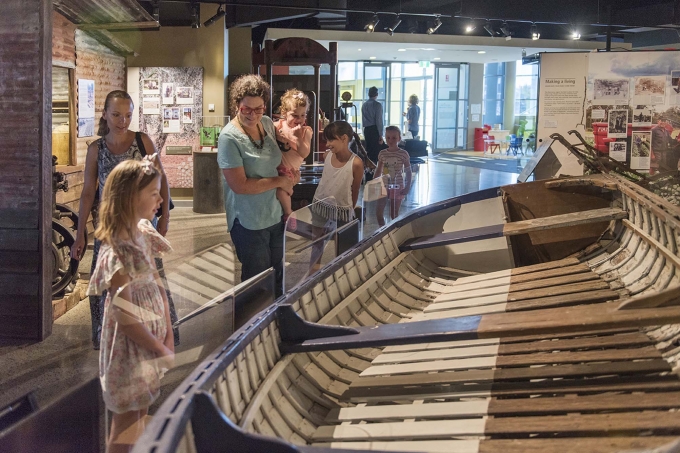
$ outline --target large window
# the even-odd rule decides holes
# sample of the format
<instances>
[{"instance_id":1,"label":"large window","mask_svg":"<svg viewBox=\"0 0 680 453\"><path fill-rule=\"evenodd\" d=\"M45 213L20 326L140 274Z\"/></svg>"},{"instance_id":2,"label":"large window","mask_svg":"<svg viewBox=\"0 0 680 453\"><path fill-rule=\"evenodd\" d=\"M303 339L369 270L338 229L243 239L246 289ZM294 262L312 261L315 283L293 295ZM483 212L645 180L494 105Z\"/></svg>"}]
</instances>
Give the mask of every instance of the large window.
<instances>
[{"instance_id":1,"label":"large window","mask_svg":"<svg viewBox=\"0 0 680 453\"><path fill-rule=\"evenodd\" d=\"M385 97L386 102L384 114L385 126L392 125L397 126L406 133L405 119L402 113L406 111L409 96L415 93L418 97L421 114L419 122L421 139L431 142L433 133L434 85L434 66L422 67L416 63L378 63L372 64L361 62L339 62L338 71L339 97L347 90L352 96L352 102L356 107L356 117L354 109L348 109L347 121L354 126L356 124L362 134L361 113L361 106L367 98L367 89L373 85L383 90L382 79L386 65L389 69ZM339 98L340 105L344 102ZM378 96L381 101L382 94Z\"/></svg>"},{"instance_id":2,"label":"large window","mask_svg":"<svg viewBox=\"0 0 680 453\"><path fill-rule=\"evenodd\" d=\"M535 125L537 113L538 95L538 65L524 65L520 60L516 62L515 100L514 111L515 123L519 125L524 124L524 130L535 130Z\"/></svg>"},{"instance_id":3,"label":"large window","mask_svg":"<svg viewBox=\"0 0 680 453\"><path fill-rule=\"evenodd\" d=\"M503 123L505 82L505 63L491 63L484 65L483 100L483 123L491 126Z\"/></svg>"}]
</instances>

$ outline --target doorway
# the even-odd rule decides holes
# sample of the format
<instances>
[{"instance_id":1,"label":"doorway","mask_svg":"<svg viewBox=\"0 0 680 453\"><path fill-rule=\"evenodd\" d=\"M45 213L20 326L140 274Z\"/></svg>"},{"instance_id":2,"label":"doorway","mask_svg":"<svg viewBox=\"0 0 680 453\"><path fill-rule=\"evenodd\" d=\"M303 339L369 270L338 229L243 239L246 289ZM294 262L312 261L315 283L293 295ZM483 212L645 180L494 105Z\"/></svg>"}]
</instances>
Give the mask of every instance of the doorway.
<instances>
[{"instance_id":1,"label":"doorway","mask_svg":"<svg viewBox=\"0 0 680 453\"><path fill-rule=\"evenodd\" d=\"M469 70L467 64L449 63L435 64L435 110L433 142L432 148L435 153L453 149L467 149L467 123L468 97L467 82Z\"/></svg>"}]
</instances>

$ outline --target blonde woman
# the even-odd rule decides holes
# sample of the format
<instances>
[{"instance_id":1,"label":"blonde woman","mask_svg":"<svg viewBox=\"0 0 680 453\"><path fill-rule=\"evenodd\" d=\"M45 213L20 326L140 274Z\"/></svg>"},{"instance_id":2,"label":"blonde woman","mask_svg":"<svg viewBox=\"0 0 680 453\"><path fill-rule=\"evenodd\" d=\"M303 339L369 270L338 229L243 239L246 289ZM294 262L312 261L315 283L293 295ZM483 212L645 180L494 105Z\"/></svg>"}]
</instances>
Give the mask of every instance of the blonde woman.
<instances>
[{"instance_id":1,"label":"blonde woman","mask_svg":"<svg viewBox=\"0 0 680 453\"><path fill-rule=\"evenodd\" d=\"M420 108L418 105L419 100L416 94L412 94L409 98L407 111L402 114L406 117L407 123L407 130L411 132L413 138L415 139L419 134L419 128Z\"/></svg>"}]
</instances>

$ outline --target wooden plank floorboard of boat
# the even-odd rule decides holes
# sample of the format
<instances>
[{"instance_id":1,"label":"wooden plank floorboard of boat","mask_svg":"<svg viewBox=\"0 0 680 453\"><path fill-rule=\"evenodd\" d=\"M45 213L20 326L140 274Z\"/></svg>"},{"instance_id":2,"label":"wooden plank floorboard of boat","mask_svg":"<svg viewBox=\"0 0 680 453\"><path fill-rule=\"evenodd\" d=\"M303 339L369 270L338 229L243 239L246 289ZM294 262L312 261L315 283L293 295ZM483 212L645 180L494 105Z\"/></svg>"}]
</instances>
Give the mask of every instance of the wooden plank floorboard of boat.
<instances>
[{"instance_id":1,"label":"wooden plank floorboard of boat","mask_svg":"<svg viewBox=\"0 0 680 453\"><path fill-rule=\"evenodd\" d=\"M512 275L479 281L465 283L461 283L457 281L454 285L442 287L440 293L447 294L452 294L465 291L477 289L481 287L488 288L499 286L515 285L520 283L535 282L541 280L583 273L592 273L590 268L586 263L581 263L575 265L517 275Z\"/></svg>"},{"instance_id":2,"label":"wooden plank floorboard of boat","mask_svg":"<svg viewBox=\"0 0 680 453\"><path fill-rule=\"evenodd\" d=\"M485 287L466 287L465 291L439 294L435 299L435 303L454 301L463 299L472 298L502 294L507 294L562 286L570 284L599 280L599 276L593 272L584 272L575 274L543 279L515 284L506 284L497 286Z\"/></svg>"},{"instance_id":3,"label":"wooden plank floorboard of boat","mask_svg":"<svg viewBox=\"0 0 680 453\"><path fill-rule=\"evenodd\" d=\"M653 359L634 362L620 361L622 362L565 364L539 367L523 367L499 369L468 370L433 373L424 373L405 375L379 376L363 377L352 382L350 389L367 388L389 388L396 391L407 386L415 386L469 383L490 383L502 381L571 378L579 378L612 375L637 375L671 371L670 365L664 359Z\"/></svg>"},{"instance_id":4,"label":"wooden plank floorboard of boat","mask_svg":"<svg viewBox=\"0 0 680 453\"><path fill-rule=\"evenodd\" d=\"M416 314L410 319L415 320L440 319L452 317L470 316L497 313L534 310L538 309L553 308L604 302L618 299L621 294L609 289L591 289L605 286L605 284L599 283L587 286L583 285L579 287L579 291L561 295L533 298L509 302L499 302L480 305L469 305L467 300L460 301L459 307L456 303L445 304L433 304L427 307L422 314ZM566 287L563 291L573 291L574 287ZM478 298L470 301L479 303ZM560 291L558 288L555 292Z\"/></svg>"},{"instance_id":5,"label":"wooden plank floorboard of boat","mask_svg":"<svg viewBox=\"0 0 680 453\"><path fill-rule=\"evenodd\" d=\"M604 348L631 348L643 346L652 346L653 342L644 333L636 332L627 334L599 337L518 343L504 344L499 341L489 345L474 346L451 348L441 348L417 351L395 352L384 352L374 359L371 364L423 362L433 360L476 357L485 356L499 356L519 354L531 354L539 352L600 350Z\"/></svg>"},{"instance_id":6,"label":"wooden plank floorboard of boat","mask_svg":"<svg viewBox=\"0 0 680 453\"><path fill-rule=\"evenodd\" d=\"M647 410L667 410L675 408L680 400L680 392L663 392L659 393L629 394L612 394L580 396L576 397L512 398L507 399L491 398L469 401L441 402L428 402L424 404L384 404L372 406L337 408L330 410L325 420L329 425L344 422L373 421L382 421L414 418L419 420L436 419L465 418L483 416L512 416L549 415L573 413L586 413L608 411L618 411L627 412Z\"/></svg>"},{"instance_id":7,"label":"wooden plank floorboard of boat","mask_svg":"<svg viewBox=\"0 0 680 453\"><path fill-rule=\"evenodd\" d=\"M581 453L618 453L632 449L652 449L675 441L678 437L670 436L647 436L645 437L617 437L597 438L593 437L553 439L540 438L528 439L495 439L473 440L425 440L411 441L407 440L397 441L343 442L326 442L314 443L313 446L327 448L340 448L361 450L430 452L437 453Z\"/></svg>"},{"instance_id":8,"label":"wooden plank floorboard of boat","mask_svg":"<svg viewBox=\"0 0 680 453\"><path fill-rule=\"evenodd\" d=\"M567 259L553 261L532 265L519 267L505 270L486 273L465 277L461 277L453 282L452 286L497 279L498 278L510 277L550 270L563 267L573 266L581 264L577 258L565 258Z\"/></svg>"},{"instance_id":9,"label":"wooden plank floorboard of boat","mask_svg":"<svg viewBox=\"0 0 680 453\"><path fill-rule=\"evenodd\" d=\"M558 432L564 435L580 436L585 435L609 435L613 433L623 434L651 432L658 434L680 433L680 418L676 413L665 411L648 412L624 412L620 413L544 416L479 418L448 420L376 423L355 425L322 426L314 432L313 438L314 442L338 440L376 440L431 439L461 436L514 435L551 434Z\"/></svg>"},{"instance_id":10,"label":"wooden plank floorboard of boat","mask_svg":"<svg viewBox=\"0 0 680 453\"><path fill-rule=\"evenodd\" d=\"M438 359L427 361L412 361L372 366L363 371L360 376L373 376L388 375L393 376L401 374L424 373L440 371L513 367L576 363L605 361L610 362L654 359L662 357L659 351L651 345L646 347L629 349L609 349L588 351L548 352L497 356L496 354L476 357L448 359Z\"/></svg>"},{"instance_id":11,"label":"wooden plank floorboard of boat","mask_svg":"<svg viewBox=\"0 0 680 453\"><path fill-rule=\"evenodd\" d=\"M402 401L453 398L451 399L496 397L513 398L560 395L579 395L600 394L604 392L639 392L680 391L680 381L676 377L659 374L616 375L612 377L592 375L586 376L597 378L584 380L579 376L537 382L529 380L486 383L437 383L430 385L415 385L396 389L392 387L351 387L342 395L341 400L356 403L381 403L392 404L395 400Z\"/></svg>"}]
</instances>

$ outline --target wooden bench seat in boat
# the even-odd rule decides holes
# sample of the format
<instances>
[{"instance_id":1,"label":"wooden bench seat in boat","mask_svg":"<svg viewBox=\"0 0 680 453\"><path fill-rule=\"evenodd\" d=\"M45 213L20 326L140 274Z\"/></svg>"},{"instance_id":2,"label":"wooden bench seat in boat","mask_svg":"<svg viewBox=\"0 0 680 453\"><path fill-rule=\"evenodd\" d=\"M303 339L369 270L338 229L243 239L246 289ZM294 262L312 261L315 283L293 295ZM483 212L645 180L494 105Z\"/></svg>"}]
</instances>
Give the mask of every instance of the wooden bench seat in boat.
<instances>
[{"instance_id":1,"label":"wooden bench seat in boat","mask_svg":"<svg viewBox=\"0 0 680 453\"><path fill-rule=\"evenodd\" d=\"M519 235L537 231L622 219L627 217L626 211L616 208L604 208L598 209L514 222L434 235L414 238L406 241L400 246L401 252L406 251L480 240L498 237Z\"/></svg>"}]
</instances>

